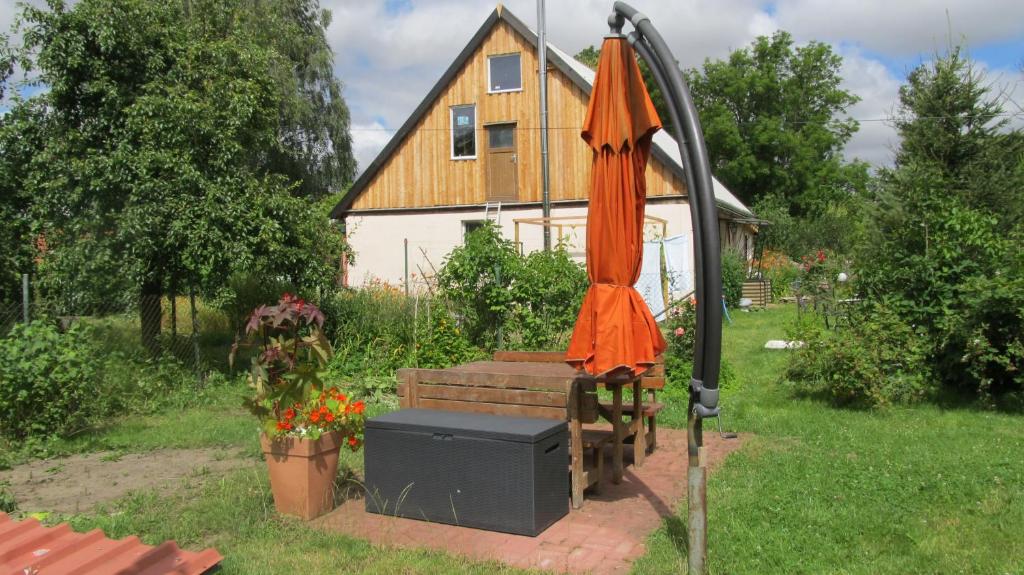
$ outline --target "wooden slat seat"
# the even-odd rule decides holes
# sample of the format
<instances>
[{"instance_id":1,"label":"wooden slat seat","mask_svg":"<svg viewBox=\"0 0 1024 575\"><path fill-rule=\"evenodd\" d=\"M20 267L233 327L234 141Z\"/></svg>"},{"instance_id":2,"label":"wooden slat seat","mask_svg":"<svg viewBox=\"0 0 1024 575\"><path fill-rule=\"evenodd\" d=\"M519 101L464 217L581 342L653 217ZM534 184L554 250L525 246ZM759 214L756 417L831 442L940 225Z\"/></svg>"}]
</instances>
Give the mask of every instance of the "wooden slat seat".
<instances>
[{"instance_id":1,"label":"wooden slat seat","mask_svg":"<svg viewBox=\"0 0 1024 575\"><path fill-rule=\"evenodd\" d=\"M583 429L581 445L584 450L590 450L594 465L592 472L588 471L592 475L588 475L587 483L595 494L599 493L604 475L604 450L605 446L611 444L614 439L614 433L610 430Z\"/></svg>"},{"instance_id":2,"label":"wooden slat seat","mask_svg":"<svg viewBox=\"0 0 1024 575\"><path fill-rule=\"evenodd\" d=\"M664 409L665 405L659 402L643 402L641 408L642 417L655 417L660 411ZM622 412L627 415L633 415L634 409L633 404L624 404L622 407ZM612 406L611 402L600 402L601 408L610 410Z\"/></svg>"}]
</instances>

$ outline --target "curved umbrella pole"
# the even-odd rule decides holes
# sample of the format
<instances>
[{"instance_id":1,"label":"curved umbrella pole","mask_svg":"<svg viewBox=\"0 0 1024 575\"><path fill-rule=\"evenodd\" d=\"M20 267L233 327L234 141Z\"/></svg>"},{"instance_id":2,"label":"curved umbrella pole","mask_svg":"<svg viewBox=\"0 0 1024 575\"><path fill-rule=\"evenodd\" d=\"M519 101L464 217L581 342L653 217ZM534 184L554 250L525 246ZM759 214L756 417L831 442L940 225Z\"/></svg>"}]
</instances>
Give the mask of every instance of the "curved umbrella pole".
<instances>
[{"instance_id":1,"label":"curved umbrella pole","mask_svg":"<svg viewBox=\"0 0 1024 575\"><path fill-rule=\"evenodd\" d=\"M722 313L720 301L722 291L721 264L718 223L708 156L699 121L688 87L668 46L647 16L622 1L616 1L608 21L612 34L620 34L626 19L636 28L627 38L648 65L668 103L674 137L678 143L688 192L694 239L697 309L697 328L689 403L688 433L689 445L688 488L689 528L688 564L690 573L705 574L706 542L706 472L700 461L700 449L703 443L702 419L718 416L718 383L721 353Z\"/></svg>"}]
</instances>

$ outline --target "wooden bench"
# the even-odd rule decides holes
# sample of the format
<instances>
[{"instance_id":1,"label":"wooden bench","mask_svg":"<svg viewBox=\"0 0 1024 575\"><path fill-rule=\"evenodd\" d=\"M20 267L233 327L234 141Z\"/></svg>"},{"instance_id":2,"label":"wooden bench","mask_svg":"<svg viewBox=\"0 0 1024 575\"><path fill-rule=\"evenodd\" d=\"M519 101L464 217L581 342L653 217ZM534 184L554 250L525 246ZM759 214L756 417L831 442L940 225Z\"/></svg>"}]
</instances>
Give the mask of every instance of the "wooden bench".
<instances>
[{"instance_id":1,"label":"wooden bench","mask_svg":"<svg viewBox=\"0 0 1024 575\"><path fill-rule=\"evenodd\" d=\"M596 386L593 380L578 377L574 369L564 363L517 361L480 361L445 369L399 369L398 374L398 391L403 408L423 408L562 420L569 422L570 450L570 485L573 507L582 507L584 489L597 484L601 477L597 468L599 461L589 468L584 467L583 451L586 445L593 450L602 449L605 443L595 436L588 436L589 441L585 441L582 425L585 411L592 411L596 420ZM585 395L594 397L593 406L586 407Z\"/></svg>"}]
</instances>

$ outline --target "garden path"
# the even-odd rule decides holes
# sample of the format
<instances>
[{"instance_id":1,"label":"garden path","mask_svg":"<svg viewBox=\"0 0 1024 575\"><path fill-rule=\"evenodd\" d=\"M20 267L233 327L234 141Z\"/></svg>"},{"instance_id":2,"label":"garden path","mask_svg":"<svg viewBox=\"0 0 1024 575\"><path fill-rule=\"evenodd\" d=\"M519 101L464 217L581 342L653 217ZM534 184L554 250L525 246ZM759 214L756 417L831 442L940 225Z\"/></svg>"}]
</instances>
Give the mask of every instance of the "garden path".
<instances>
[{"instance_id":1,"label":"garden path","mask_svg":"<svg viewBox=\"0 0 1024 575\"><path fill-rule=\"evenodd\" d=\"M113 501L133 492L156 492L163 495L197 485L204 479L238 469L255 466L261 462L253 457L242 455L239 449L204 448L200 449L163 449L142 453L105 452L71 456L65 458L34 461L0 472L0 482L10 482L9 489L22 512L31 513L39 512L63 514L73 514L91 512L100 504Z\"/></svg>"}]
</instances>

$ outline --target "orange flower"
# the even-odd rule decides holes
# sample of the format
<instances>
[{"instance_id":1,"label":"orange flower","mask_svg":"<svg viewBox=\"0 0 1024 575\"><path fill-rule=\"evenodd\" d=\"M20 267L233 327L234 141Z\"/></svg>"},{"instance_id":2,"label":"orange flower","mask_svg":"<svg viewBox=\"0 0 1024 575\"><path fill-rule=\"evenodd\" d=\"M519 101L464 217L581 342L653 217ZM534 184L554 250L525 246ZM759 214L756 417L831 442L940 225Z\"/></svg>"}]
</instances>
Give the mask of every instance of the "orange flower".
<instances>
[{"instance_id":1,"label":"orange flower","mask_svg":"<svg viewBox=\"0 0 1024 575\"><path fill-rule=\"evenodd\" d=\"M352 411L358 414L364 414L365 406L363 401L356 401L352 406Z\"/></svg>"},{"instance_id":2,"label":"orange flower","mask_svg":"<svg viewBox=\"0 0 1024 575\"><path fill-rule=\"evenodd\" d=\"M338 401L343 402L343 403L347 401L349 399L343 394L339 393L338 398L337 396Z\"/></svg>"},{"instance_id":3,"label":"orange flower","mask_svg":"<svg viewBox=\"0 0 1024 575\"><path fill-rule=\"evenodd\" d=\"M284 416L286 420L290 420L294 418L295 417L295 413L294 409L290 408L289 408L284 411Z\"/></svg>"},{"instance_id":4,"label":"orange flower","mask_svg":"<svg viewBox=\"0 0 1024 575\"><path fill-rule=\"evenodd\" d=\"M319 411L312 411L310 415L310 420L313 422L318 422L320 418L320 414Z\"/></svg>"},{"instance_id":5,"label":"orange flower","mask_svg":"<svg viewBox=\"0 0 1024 575\"><path fill-rule=\"evenodd\" d=\"M332 422L336 419L333 413L328 412L325 417L327 422Z\"/></svg>"}]
</instances>

